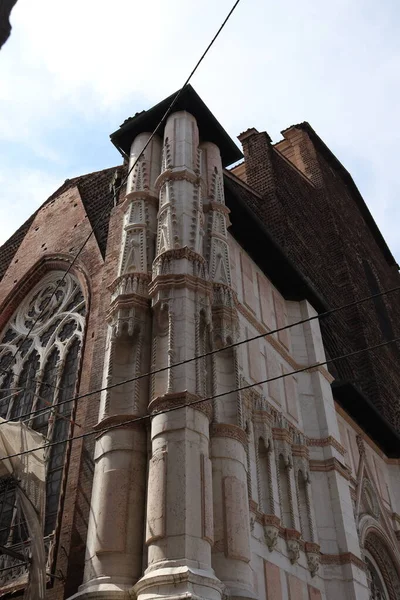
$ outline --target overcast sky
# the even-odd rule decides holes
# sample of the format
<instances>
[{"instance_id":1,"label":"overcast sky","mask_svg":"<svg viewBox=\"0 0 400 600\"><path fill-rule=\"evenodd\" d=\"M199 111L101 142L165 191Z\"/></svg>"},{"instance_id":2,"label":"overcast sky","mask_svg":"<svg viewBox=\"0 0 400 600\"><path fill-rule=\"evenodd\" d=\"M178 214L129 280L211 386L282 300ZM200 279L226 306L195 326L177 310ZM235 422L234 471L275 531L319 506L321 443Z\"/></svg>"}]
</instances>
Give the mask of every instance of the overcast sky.
<instances>
[{"instance_id":1,"label":"overcast sky","mask_svg":"<svg viewBox=\"0 0 400 600\"><path fill-rule=\"evenodd\" d=\"M149 0L142 2L131 0L19 0L11 13L12 35L0 52L0 243L4 242L25 219L67 178L119 164L122 160L107 138L125 118L151 106L179 88L233 4L233 0ZM351 173L398 262L400 258L400 164L400 100L400 4L395 0L336 0L329 2L318 0L242 0L191 83L232 138L249 127L268 131L274 141L280 140L280 130L306 119Z\"/></svg>"}]
</instances>

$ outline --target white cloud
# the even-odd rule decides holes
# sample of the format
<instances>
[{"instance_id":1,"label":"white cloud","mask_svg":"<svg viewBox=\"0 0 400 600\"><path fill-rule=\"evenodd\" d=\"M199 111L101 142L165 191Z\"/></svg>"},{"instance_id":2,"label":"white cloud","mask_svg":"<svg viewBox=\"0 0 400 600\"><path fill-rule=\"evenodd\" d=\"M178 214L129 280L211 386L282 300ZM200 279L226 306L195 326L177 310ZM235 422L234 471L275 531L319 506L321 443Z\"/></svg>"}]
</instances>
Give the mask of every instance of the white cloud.
<instances>
[{"instance_id":1,"label":"white cloud","mask_svg":"<svg viewBox=\"0 0 400 600\"><path fill-rule=\"evenodd\" d=\"M0 206L0 244L4 243L12 234L63 182L60 179L39 170L25 169L21 167L0 175L0 187L5 198L7 198L7 202L2 202Z\"/></svg>"},{"instance_id":2,"label":"white cloud","mask_svg":"<svg viewBox=\"0 0 400 600\"><path fill-rule=\"evenodd\" d=\"M377 3L370 0L338 0L331 4L315 0L267 2L262 0L242 0L222 34L193 79L194 86L232 137L250 126L267 129L276 141L282 128L307 119L352 174L389 244L400 261L400 243L395 218L399 188L397 173L397 152L400 134L398 103L400 84L397 75L400 67L399 12L397 5L390 0ZM203 0L200 4L183 0L153 0L146 2L91 0L37 0L33 2L19 0L12 13L13 33L0 55L0 144L21 144L21 161L34 156L42 172L52 172L49 165L62 165L66 158L54 132L66 135L77 118L90 126L113 122L112 130L126 117L149 106L179 88L232 5L232 0ZM5 178L12 177L12 165L4 172ZM24 219L31 207L27 202Z\"/></svg>"}]
</instances>

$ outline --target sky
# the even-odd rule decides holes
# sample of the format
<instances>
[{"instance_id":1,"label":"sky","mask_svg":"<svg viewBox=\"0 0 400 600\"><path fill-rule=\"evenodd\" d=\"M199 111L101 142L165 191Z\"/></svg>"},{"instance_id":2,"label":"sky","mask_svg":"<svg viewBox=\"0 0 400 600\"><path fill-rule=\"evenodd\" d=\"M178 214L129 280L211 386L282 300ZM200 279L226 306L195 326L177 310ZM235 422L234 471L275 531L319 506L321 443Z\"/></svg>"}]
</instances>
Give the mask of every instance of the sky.
<instances>
[{"instance_id":1,"label":"sky","mask_svg":"<svg viewBox=\"0 0 400 600\"><path fill-rule=\"evenodd\" d=\"M0 243L4 242L65 179L119 164L122 159L108 138L128 116L150 107L180 88L233 4L233 0L149 0L142 2L131 0L18 0L11 14L12 34L0 52ZM280 131L297 122L308 121L351 174L397 260L400 264L400 179L399 175L400 121L400 6L397 0L337 0L328 3L318 0L242 0L192 80L195 89L233 139L250 126L269 133L274 142L281 139Z\"/></svg>"}]
</instances>

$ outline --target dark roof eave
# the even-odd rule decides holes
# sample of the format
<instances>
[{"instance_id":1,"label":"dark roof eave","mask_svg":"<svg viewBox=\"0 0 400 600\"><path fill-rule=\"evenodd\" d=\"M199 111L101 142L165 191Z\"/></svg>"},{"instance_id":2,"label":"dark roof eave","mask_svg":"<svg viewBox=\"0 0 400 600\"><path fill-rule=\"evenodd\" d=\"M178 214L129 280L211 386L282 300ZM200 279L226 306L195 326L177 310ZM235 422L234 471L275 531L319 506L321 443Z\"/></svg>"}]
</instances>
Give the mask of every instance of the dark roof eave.
<instances>
[{"instance_id":1,"label":"dark roof eave","mask_svg":"<svg viewBox=\"0 0 400 600\"><path fill-rule=\"evenodd\" d=\"M338 403L346 412L367 434L382 450L388 458L400 458L400 435L384 417L380 413L370 400L351 383L344 381L334 381L331 386L334 398Z\"/></svg>"},{"instance_id":2,"label":"dark roof eave","mask_svg":"<svg viewBox=\"0 0 400 600\"><path fill-rule=\"evenodd\" d=\"M271 236L261 220L233 188L230 184L229 177L225 176L226 203L231 212L230 216L231 224L230 231L233 236L270 280L284 296L288 300L298 301L307 299L318 313L328 310L326 303L308 279L301 273L275 240Z\"/></svg>"},{"instance_id":3,"label":"dark roof eave","mask_svg":"<svg viewBox=\"0 0 400 600\"><path fill-rule=\"evenodd\" d=\"M383 253L388 264L392 266L397 264L396 260L393 256L367 205L350 174L325 143L314 130L308 122L304 122L294 126L306 132L312 139L321 153L337 170L340 174L342 178L348 186L354 198L367 225L371 231L378 245Z\"/></svg>"},{"instance_id":4,"label":"dark roof eave","mask_svg":"<svg viewBox=\"0 0 400 600\"><path fill-rule=\"evenodd\" d=\"M193 88L189 84L183 91L178 100L174 105L173 111L185 110L192 114L197 120L201 140L215 143L220 149L223 166L226 167L243 158L243 154L236 144L220 124ZM111 141L123 155L129 155L131 143L136 136L141 133L155 130L177 93L176 92L146 111L142 111L132 118L125 121L118 130L110 135ZM159 134L162 135L164 124L160 129Z\"/></svg>"}]
</instances>

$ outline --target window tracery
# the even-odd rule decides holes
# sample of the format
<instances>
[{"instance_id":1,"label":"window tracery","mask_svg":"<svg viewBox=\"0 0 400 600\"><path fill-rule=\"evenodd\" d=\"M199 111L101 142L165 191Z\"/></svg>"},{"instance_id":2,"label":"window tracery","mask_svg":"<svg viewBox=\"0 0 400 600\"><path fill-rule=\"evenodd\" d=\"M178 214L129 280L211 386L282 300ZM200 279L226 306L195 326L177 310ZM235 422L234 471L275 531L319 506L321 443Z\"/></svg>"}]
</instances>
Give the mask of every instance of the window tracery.
<instances>
[{"instance_id":1,"label":"window tracery","mask_svg":"<svg viewBox=\"0 0 400 600\"><path fill-rule=\"evenodd\" d=\"M74 395L78 371L80 352L85 323L86 306L82 291L76 278L69 273L66 277L62 271L53 271L48 273L26 297L14 314L0 339L0 416L7 419L21 420L53 442L68 438L71 433L71 418L74 402L64 402ZM56 525L64 470L66 443L50 447L47 454L46 489L46 508L44 530L45 540L52 539ZM17 548L23 541L28 550L27 537L15 499L15 485L9 477L0 479L0 543ZM0 586L8 585L23 575L23 570L18 560L3 553L0 557ZM33 415L38 410L43 411Z\"/></svg>"},{"instance_id":2,"label":"window tracery","mask_svg":"<svg viewBox=\"0 0 400 600\"><path fill-rule=\"evenodd\" d=\"M384 584L383 579L378 570L370 559L366 556L367 574L367 578L370 595L370 600L389 600L389 597L386 593Z\"/></svg>"}]
</instances>

